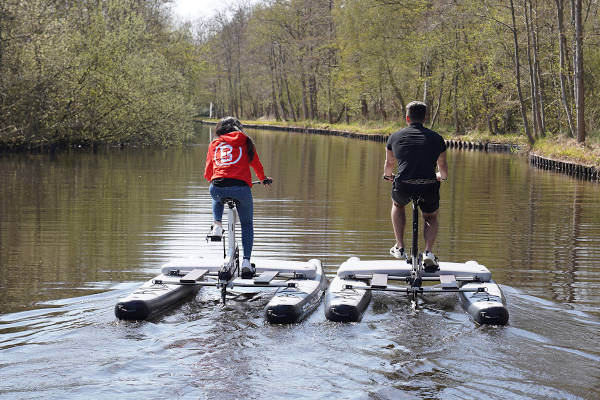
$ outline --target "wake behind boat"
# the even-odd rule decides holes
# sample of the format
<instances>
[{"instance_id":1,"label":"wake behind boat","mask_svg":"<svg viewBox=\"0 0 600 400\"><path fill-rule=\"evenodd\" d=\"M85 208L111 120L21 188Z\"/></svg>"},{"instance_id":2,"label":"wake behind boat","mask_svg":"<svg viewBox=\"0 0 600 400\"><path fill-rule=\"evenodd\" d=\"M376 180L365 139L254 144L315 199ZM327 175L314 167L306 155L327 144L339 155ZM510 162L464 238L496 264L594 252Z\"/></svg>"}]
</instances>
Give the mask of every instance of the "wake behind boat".
<instances>
[{"instance_id":1,"label":"wake behind boat","mask_svg":"<svg viewBox=\"0 0 600 400\"><path fill-rule=\"evenodd\" d=\"M301 321L318 306L327 286L327 281L320 260L312 259L306 262L262 259L255 260L256 275L250 279L236 277L228 282L228 288L243 287L251 287L261 290L276 288L275 292L265 309L265 319L271 323L292 323ZM179 302L196 294L202 286L217 286L219 273L223 265L222 260L216 259L194 258L196 259L175 260L164 265L159 275L148 281L133 293L120 300L115 307L115 314L117 318L125 320L143 320L151 318L172 307Z\"/></svg>"}]
</instances>

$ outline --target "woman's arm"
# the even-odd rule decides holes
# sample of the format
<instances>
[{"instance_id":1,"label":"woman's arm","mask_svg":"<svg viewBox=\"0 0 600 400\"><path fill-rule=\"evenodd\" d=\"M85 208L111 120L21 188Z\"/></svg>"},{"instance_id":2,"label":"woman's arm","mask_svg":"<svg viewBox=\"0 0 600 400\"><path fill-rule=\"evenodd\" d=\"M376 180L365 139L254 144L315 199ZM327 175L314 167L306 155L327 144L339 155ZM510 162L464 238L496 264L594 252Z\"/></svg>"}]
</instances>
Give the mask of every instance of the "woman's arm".
<instances>
[{"instance_id":1,"label":"woman's arm","mask_svg":"<svg viewBox=\"0 0 600 400\"><path fill-rule=\"evenodd\" d=\"M255 149L254 157L250 163L250 165L254 170L255 172L257 177L262 181L264 181L266 177L265 175L263 166L259 158L258 154Z\"/></svg>"}]
</instances>

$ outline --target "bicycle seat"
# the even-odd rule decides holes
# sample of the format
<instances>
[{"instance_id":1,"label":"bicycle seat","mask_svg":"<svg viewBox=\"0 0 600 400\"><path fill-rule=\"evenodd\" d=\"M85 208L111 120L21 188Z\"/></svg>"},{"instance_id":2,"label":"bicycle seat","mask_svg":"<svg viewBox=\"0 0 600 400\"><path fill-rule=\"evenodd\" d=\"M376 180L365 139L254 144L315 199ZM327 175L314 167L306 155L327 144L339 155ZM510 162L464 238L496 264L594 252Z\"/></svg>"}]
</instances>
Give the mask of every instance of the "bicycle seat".
<instances>
[{"instance_id":1,"label":"bicycle seat","mask_svg":"<svg viewBox=\"0 0 600 400\"><path fill-rule=\"evenodd\" d=\"M399 181L406 192L410 193L410 198L412 202L420 204L423 202L423 193L433 189L434 188L434 184L438 183L437 179L413 178L415 179L408 179Z\"/></svg>"},{"instance_id":2,"label":"bicycle seat","mask_svg":"<svg viewBox=\"0 0 600 400\"><path fill-rule=\"evenodd\" d=\"M414 179L411 179L403 180L400 182L412 185L428 185L433 184L438 182L438 180L436 179L427 179L418 178Z\"/></svg>"}]
</instances>

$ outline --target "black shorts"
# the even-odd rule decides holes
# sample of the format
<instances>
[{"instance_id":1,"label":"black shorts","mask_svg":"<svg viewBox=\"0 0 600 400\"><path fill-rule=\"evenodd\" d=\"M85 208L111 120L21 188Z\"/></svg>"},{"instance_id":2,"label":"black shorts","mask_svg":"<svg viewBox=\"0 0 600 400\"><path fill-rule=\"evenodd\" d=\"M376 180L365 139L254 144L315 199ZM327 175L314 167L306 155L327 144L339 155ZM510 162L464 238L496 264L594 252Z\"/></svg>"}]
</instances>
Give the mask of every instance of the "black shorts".
<instances>
[{"instance_id":1,"label":"black shorts","mask_svg":"<svg viewBox=\"0 0 600 400\"><path fill-rule=\"evenodd\" d=\"M394 181L393 188L391 194L393 201L399 205L406 206L411 200L412 196L420 196L422 200L420 203L420 209L425 213L429 214L433 213L439 209L440 196L439 193L440 184L439 182L427 184L409 184L407 183Z\"/></svg>"}]
</instances>

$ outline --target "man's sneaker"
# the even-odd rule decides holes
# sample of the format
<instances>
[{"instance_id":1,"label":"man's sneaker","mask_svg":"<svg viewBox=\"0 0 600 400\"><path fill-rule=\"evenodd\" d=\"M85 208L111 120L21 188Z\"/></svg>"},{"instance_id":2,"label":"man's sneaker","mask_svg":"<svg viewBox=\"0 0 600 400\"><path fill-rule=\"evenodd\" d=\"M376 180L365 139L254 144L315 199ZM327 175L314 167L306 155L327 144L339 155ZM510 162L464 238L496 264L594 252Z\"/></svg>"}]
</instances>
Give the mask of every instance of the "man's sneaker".
<instances>
[{"instance_id":1,"label":"man's sneaker","mask_svg":"<svg viewBox=\"0 0 600 400\"><path fill-rule=\"evenodd\" d=\"M390 254L394 257L398 259L405 260L407 260L407 256L405 251L404 248L398 248L395 244L390 250Z\"/></svg>"},{"instance_id":2,"label":"man's sneaker","mask_svg":"<svg viewBox=\"0 0 600 400\"><path fill-rule=\"evenodd\" d=\"M426 273L431 273L436 272L439 268L438 260L436 256L431 252L429 251L425 251L422 256L423 256L423 261L424 269Z\"/></svg>"},{"instance_id":3,"label":"man's sneaker","mask_svg":"<svg viewBox=\"0 0 600 400\"><path fill-rule=\"evenodd\" d=\"M255 275L256 269L255 271L255 266L247 259L243 259L242 265L241 274L242 279L250 279Z\"/></svg>"}]
</instances>

